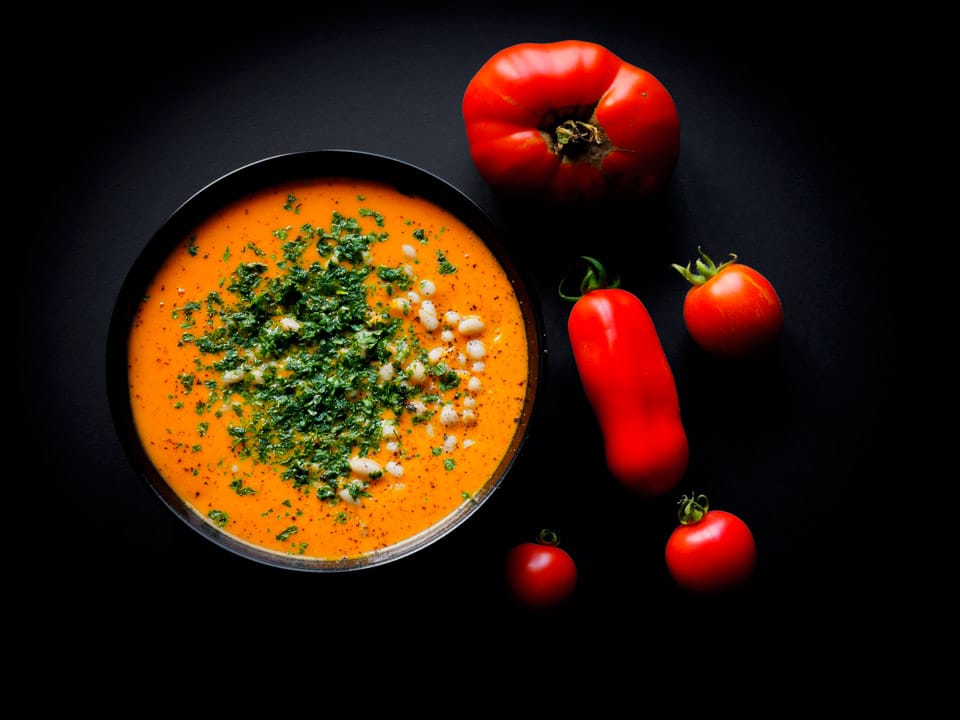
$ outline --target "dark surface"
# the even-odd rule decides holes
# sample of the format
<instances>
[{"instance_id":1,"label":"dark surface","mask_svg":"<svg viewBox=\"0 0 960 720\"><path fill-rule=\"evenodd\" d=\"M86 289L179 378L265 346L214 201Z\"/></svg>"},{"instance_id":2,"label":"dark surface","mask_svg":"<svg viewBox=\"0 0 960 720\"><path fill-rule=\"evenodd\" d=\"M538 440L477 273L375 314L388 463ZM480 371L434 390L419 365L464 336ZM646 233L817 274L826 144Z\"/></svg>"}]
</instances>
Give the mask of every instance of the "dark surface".
<instances>
[{"instance_id":1,"label":"dark surface","mask_svg":"<svg viewBox=\"0 0 960 720\"><path fill-rule=\"evenodd\" d=\"M820 25L810 14L752 17L750 27L731 17L594 11L587 17L555 2L549 10L462 10L416 5L400 10L293 12L263 17L148 17L129 29L75 34L69 22L45 32L42 43L54 61L50 74L25 67L15 80L15 207L24 211L12 246L17 342L4 350L15 401L5 407L30 493L28 546L50 558L32 566L32 582L109 602L143 587L178 599L174 607L205 614L234 607L270 626L275 616L403 623L411 629L523 627L548 631L636 629L671 634L685 621L722 635L754 631L769 636L804 628L866 627L865 609L879 612L902 570L900 540L874 528L906 499L888 493L882 479L906 474L913 460L912 285L892 289L877 277L882 265L906 261L898 195L904 176L880 148L900 121L883 93L899 79L897 66L883 63L888 28L875 19ZM531 436L512 476L468 524L418 555L369 571L331 576L284 572L240 559L202 539L161 505L128 463L111 422L105 388L106 329L124 275L153 232L188 196L234 168L274 154L326 148L355 149L397 157L443 178L475 200L509 236L541 299L549 352L546 377ZM568 39L594 40L655 74L672 93L683 123L679 165L663 197L626 213L528 215L492 194L472 165L459 110L465 85L488 56L511 43ZM555 291L571 262L586 250L603 259L648 306L675 374L691 448L690 468L677 494L653 500L631 496L605 474L600 437L579 385L564 328L569 306ZM669 263L692 260L699 245L718 259L731 251L775 282L785 307L786 330L773 358L732 366L705 357L687 337L681 316L686 284ZM715 506L743 516L755 533L759 556L755 579L741 591L712 599L694 598L672 586L662 559L680 493L707 492ZM573 601L556 611L532 613L512 605L502 584L502 561L509 546L534 537L542 526L556 529L581 572ZM144 592L137 607L155 613Z\"/></svg>"}]
</instances>

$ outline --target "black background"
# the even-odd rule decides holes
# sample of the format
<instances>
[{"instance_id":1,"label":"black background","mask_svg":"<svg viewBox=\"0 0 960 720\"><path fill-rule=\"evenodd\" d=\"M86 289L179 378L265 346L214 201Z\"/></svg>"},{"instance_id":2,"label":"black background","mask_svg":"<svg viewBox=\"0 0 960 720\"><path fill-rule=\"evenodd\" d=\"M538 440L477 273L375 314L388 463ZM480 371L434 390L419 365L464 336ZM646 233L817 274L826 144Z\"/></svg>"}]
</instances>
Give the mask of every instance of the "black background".
<instances>
[{"instance_id":1,"label":"black background","mask_svg":"<svg viewBox=\"0 0 960 720\"><path fill-rule=\"evenodd\" d=\"M20 536L33 584L111 605L135 590L142 618L155 618L162 603L197 618L288 618L316 628L350 617L354 629L385 623L450 632L507 628L616 634L626 629L674 634L685 622L712 634L805 635L807 629L870 628L864 613L878 613L901 580L901 539L874 528L904 499L888 494L883 478L905 476L913 461L912 284L891 289L882 278L885 267L902 273L909 241L902 233L903 157L888 145L905 120L895 99L905 73L892 52L893 21L878 15L841 20L803 8L756 14L687 13L559 3L464 8L421 3L307 10L290 6L269 14L150 12L78 34L69 18L29 36L7 66L12 69L15 233L8 268L17 331L3 352L14 403L4 406L28 488L27 528ZM447 538L412 557L359 573L322 576L276 570L234 556L196 535L160 504L127 461L112 424L105 389L106 334L113 305L128 268L160 224L194 192L239 166L276 154L329 148L355 149L396 157L442 177L477 202L501 228L529 272L540 300L549 351L546 376L529 441L512 474L477 515ZM663 196L625 212L526 212L492 193L472 164L459 109L471 75L495 52L515 42L593 40L656 75L676 99L682 128L680 161ZM675 374L691 448L689 471L676 495L650 500L631 495L605 474L599 433L580 388L564 329L569 304L557 298L556 286L576 256L586 253L605 260L649 308ZM717 260L732 252L774 281L785 307L786 330L773 357L755 363L723 364L700 353L684 332L681 307L687 284L669 265L693 260L700 245ZM758 542L758 567L748 587L719 597L696 599L673 586L662 561L679 494L693 489L747 520ZM511 545L534 538L541 527L553 527L578 564L581 578L573 600L554 611L529 612L511 602L502 583L502 559ZM37 52L53 63L36 65Z\"/></svg>"}]
</instances>

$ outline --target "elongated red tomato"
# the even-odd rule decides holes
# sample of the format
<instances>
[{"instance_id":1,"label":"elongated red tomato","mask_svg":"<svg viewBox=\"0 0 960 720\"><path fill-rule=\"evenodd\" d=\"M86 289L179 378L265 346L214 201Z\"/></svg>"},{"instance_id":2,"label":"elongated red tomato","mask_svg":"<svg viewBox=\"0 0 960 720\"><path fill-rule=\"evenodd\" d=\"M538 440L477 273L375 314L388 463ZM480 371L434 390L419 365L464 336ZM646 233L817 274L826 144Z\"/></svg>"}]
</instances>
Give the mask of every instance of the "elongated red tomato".
<instances>
[{"instance_id":1,"label":"elongated red tomato","mask_svg":"<svg viewBox=\"0 0 960 720\"><path fill-rule=\"evenodd\" d=\"M568 335L582 385L598 421L604 440L606 463L611 474L624 485L641 494L660 495L674 488L686 472L689 458L688 440L682 421L675 379L651 317L642 301L633 293L608 284L603 267L595 259L584 257L591 266L581 286L581 291L568 318Z\"/></svg>"},{"instance_id":2,"label":"elongated red tomato","mask_svg":"<svg viewBox=\"0 0 960 720\"><path fill-rule=\"evenodd\" d=\"M561 202L636 199L661 188L671 176L678 158L680 139L679 119L674 100L663 84L650 72L624 61L605 47L587 41L569 40L551 43L522 43L499 50L479 69L466 88L461 107L472 158L481 175L496 190L525 198Z\"/></svg>"}]
</instances>

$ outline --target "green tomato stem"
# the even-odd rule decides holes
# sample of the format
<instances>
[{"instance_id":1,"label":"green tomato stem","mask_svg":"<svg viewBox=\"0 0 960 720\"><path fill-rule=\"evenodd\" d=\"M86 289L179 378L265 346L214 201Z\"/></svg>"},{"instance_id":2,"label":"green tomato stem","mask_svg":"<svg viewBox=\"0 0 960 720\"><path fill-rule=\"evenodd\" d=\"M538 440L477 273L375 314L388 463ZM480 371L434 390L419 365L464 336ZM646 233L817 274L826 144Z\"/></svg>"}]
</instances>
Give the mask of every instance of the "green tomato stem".
<instances>
[{"instance_id":1,"label":"green tomato stem","mask_svg":"<svg viewBox=\"0 0 960 720\"><path fill-rule=\"evenodd\" d=\"M686 279L692 284L696 286L702 285L712 278L723 268L737 261L737 255L730 252L730 259L718 265L717 265L703 252L702 248L698 246L698 252L700 257L695 260L696 273L691 268L691 263L687 263L686 267L676 264L670 265L675 269Z\"/></svg>"},{"instance_id":2,"label":"green tomato stem","mask_svg":"<svg viewBox=\"0 0 960 720\"><path fill-rule=\"evenodd\" d=\"M679 502L678 518L681 525L690 525L695 524L701 520L709 511L709 502L707 496L703 494L695 495L691 494L690 496L684 495Z\"/></svg>"},{"instance_id":3,"label":"green tomato stem","mask_svg":"<svg viewBox=\"0 0 960 720\"><path fill-rule=\"evenodd\" d=\"M594 258L587 256L580 257L588 263L587 270L580 284L580 295L569 295L564 292L563 288L567 278L562 278L559 288L559 294L562 299L575 302L591 291L595 290L620 287L620 277L609 280L604 266Z\"/></svg>"},{"instance_id":4,"label":"green tomato stem","mask_svg":"<svg viewBox=\"0 0 960 720\"><path fill-rule=\"evenodd\" d=\"M589 153L591 146L602 146L606 139L604 132L600 127L580 120L570 119L559 124L554 131L554 136L558 155L572 159L582 156Z\"/></svg>"},{"instance_id":5,"label":"green tomato stem","mask_svg":"<svg viewBox=\"0 0 960 720\"><path fill-rule=\"evenodd\" d=\"M548 529L542 529L539 533L537 540L538 543L550 546L559 546L559 536L555 531Z\"/></svg>"}]
</instances>

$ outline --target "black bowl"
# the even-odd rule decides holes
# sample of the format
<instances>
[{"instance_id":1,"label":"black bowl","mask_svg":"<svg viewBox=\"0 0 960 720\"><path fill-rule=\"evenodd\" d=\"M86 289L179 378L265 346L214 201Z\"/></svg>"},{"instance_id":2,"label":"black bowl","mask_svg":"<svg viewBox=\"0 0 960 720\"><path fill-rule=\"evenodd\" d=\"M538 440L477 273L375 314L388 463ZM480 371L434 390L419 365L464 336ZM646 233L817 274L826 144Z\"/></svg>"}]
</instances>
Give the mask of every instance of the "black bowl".
<instances>
[{"instance_id":1,"label":"black bowl","mask_svg":"<svg viewBox=\"0 0 960 720\"><path fill-rule=\"evenodd\" d=\"M235 554L269 566L309 572L342 572L372 567L403 558L443 538L478 511L508 475L529 433L539 384L543 373L546 346L540 309L516 258L512 256L502 235L487 216L471 199L442 179L418 167L390 157L350 150L322 150L279 155L257 161L228 173L194 194L168 218L149 240L126 277L116 302L108 331L106 367L109 404L119 438L132 465L156 496L183 522L206 539ZM127 342L134 315L157 269L191 230L213 213L248 193L292 180L335 176L374 180L391 184L403 193L420 197L454 214L485 242L505 270L520 302L528 341L528 389L520 421L510 446L495 473L471 503L463 504L460 509L421 533L398 544L354 558L331 560L282 554L245 543L213 526L182 500L167 483L146 454L134 422L129 393Z\"/></svg>"}]
</instances>

